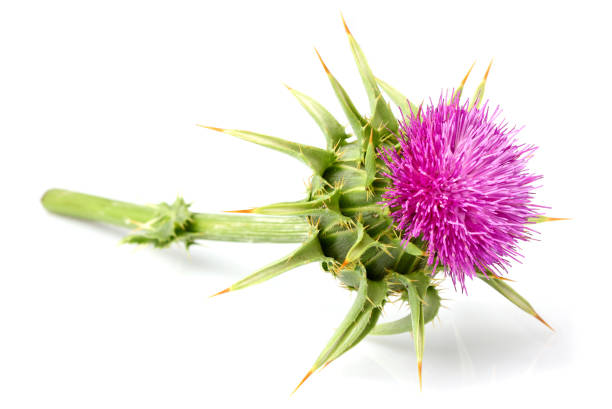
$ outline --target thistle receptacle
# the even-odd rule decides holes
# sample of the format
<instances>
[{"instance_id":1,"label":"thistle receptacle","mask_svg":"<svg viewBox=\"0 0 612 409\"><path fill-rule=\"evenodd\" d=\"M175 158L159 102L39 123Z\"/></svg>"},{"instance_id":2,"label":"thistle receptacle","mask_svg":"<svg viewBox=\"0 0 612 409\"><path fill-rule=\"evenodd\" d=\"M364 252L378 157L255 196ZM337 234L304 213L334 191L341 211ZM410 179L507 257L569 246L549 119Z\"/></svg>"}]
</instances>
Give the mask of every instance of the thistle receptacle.
<instances>
[{"instance_id":1,"label":"thistle receptacle","mask_svg":"<svg viewBox=\"0 0 612 409\"><path fill-rule=\"evenodd\" d=\"M348 289L356 292L354 303L304 379L342 355L369 335L387 335L412 331L420 380L424 347L424 326L437 315L441 301L437 287L440 278L449 275L465 287L465 277L479 277L523 310L544 322L531 306L496 274L517 254L516 243L527 237L530 223L552 220L539 215L532 199L532 182L538 178L525 171L527 155L533 148L516 145L512 137L515 132L496 122L497 111L490 113L483 101L488 70L470 102L459 102L467 76L449 99L441 98L437 104L417 107L398 91L374 76L359 46L344 23L351 49L369 100L370 112L365 116L359 112L344 89L316 52L350 126L351 133L314 99L289 87L290 91L316 122L326 138L326 150L254 132L203 126L208 129L230 135L291 155L311 168L313 172L305 200L279 203L223 214L195 214L180 197L172 205L140 206L62 190L49 190L41 200L47 209L57 213L115 224L136 229L123 241L164 247L179 242L189 246L199 239L260 242L301 242L301 246L289 255L263 268L216 294L238 290L267 280L301 265L318 262ZM386 302L403 300L410 307L410 314L396 321L377 324ZM399 123L382 95L383 91L404 114Z\"/></svg>"}]
</instances>

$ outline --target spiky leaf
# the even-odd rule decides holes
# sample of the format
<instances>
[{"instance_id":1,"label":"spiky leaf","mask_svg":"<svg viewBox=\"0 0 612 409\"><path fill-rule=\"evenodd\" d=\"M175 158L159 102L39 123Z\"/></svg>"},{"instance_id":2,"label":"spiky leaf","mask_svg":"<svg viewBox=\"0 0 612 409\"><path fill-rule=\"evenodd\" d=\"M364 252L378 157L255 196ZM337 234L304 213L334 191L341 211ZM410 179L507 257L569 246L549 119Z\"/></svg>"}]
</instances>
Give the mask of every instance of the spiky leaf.
<instances>
[{"instance_id":1,"label":"spiky leaf","mask_svg":"<svg viewBox=\"0 0 612 409\"><path fill-rule=\"evenodd\" d=\"M544 321L527 300L520 295L509 285L502 279L496 277L491 273L487 276L480 272L475 273L479 278L501 294L519 308L524 311L533 316L545 325L552 330L552 327Z\"/></svg>"},{"instance_id":2,"label":"spiky leaf","mask_svg":"<svg viewBox=\"0 0 612 409\"><path fill-rule=\"evenodd\" d=\"M340 143L342 141L348 137L343 126L334 118L332 114L319 103L310 97L298 91L288 87L290 91L315 121L322 131L326 138L328 151L336 148Z\"/></svg>"},{"instance_id":3,"label":"spiky leaf","mask_svg":"<svg viewBox=\"0 0 612 409\"><path fill-rule=\"evenodd\" d=\"M408 315L400 319L376 325L369 335L393 335L412 331L412 318L410 313ZM440 307L441 299L436 288L430 285L427 289L424 301L424 324L431 322L437 315Z\"/></svg>"},{"instance_id":4,"label":"spiky leaf","mask_svg":"<svg viewBox=\"0 0 612 409\"><path fill-rule=\"evenodd\" d=\"M300 160L310 167L316 174L320 175L335 161L336 157L334 153L318 148L311 146L288 141L281 138L266 135L248 131L217 128L200 125L199 126L234 136L244 140L288 154Z\"/></svg>"},{"instance_id":5,"label":"spiky leaf","mask_svg":"<svg viewBox=\"0 0 612 409\"><path fill-rule=\"evenodd\" d=\"M411 112L417 115L418 107L410 102L407 97L397 90L390 85L379 78L376 78L377 83L381 88L394 103L399 107L402 112L403 116L409 118L411 117Z\"/></svg>"},{"instance_id":6,"label":"spiky leaf","mask_svg":"<svg viewBox=\"0 0 612 409\"><path fill-rule=\"evenodd\" d=\"M314 262L327 261L334 262L326 257L321 248L317 235L315 234L309 239L299 248L289 255L263 268L232 285L218 294L242 289L268 280L297 267Z\"/></svg>"}]
</instances>

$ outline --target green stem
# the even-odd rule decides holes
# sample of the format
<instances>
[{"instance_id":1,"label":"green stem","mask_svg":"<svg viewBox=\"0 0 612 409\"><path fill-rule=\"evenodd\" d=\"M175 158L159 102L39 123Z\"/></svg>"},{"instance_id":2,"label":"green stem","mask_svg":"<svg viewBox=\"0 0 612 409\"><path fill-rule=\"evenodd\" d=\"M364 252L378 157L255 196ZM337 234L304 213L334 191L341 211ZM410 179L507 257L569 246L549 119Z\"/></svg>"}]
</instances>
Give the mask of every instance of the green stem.
<instances>
[{"instance_id":1,"label":"green stem","mask_svg":"<svg viewBox=\"0 0 612 409\"><path fill-rule=\"evenodd\" d=\"M232 214L216 214L194 213L190 232L195 233L195 238L209 240L244 242L259 242L292 243L303 242L309 237L311 229L305 218L292 216L275 216ZM44 194L41 200L43 205L48 211L66 216L102 222L133 229L153 219L157 215L154 206L140 205L59 189L51 189Z\"/></svg>"}]
</instances>

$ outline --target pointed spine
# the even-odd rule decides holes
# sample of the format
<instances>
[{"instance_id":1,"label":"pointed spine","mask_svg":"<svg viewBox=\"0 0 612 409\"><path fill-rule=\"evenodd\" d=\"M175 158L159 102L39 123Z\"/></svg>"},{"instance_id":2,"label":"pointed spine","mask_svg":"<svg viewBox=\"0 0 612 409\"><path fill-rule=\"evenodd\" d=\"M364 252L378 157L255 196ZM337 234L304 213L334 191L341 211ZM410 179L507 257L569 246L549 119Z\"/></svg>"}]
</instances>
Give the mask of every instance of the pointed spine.
<instances>
[{"instance_id":1,"label":"pointed spine","mask_svg":"<svg viewBox=\"0 0 612 409\"><path fill-rule=\"evenodd\" d=\"M343 111L344 112L355 135L359 140L363 141L364 137L364 133L363 128L367 125L367 121L361 115L354 105L344 88L341 85L331 73L324 62L318 51L314 49L327 75L333 90L340 104Z\"/></svg>"},{"instance_id":2,"label":"pointed spine","mask_svg":"<svg viewBox=\"0 0 612 409\"><path fill-rule=\"evenodd\" d=\"M284 216L295 216L301 215L303 216L327 214L332 211L341 216L339 203L340 191L335 189L332 193L325 195L309 201L285 202L244 210L233 212L247 212L257 214Z\"/></svg>"},{"instance_id":3,"label":"pointed spine","mask_svg":"<svg viewBox=\"0 0 612 409\"><path fill-rule=\"evenodd\" d=\"M224 129L220 128L198 125L198 126L237 137L243 140L250 142L282 152L294 157L300 160L310 167L316 174L321 175L336 159L335 153L311 146L288 141L280 138L243 130Z\"/></svg>"},{"instance_id":4,"label":"pointed spine","mask_svg":"<svg viewBox=\"0 0 612 409\"><path fill-rule=\"evenodd\" d=\"M310 97L302 93L287 86L289 90L296 98L303 108L307 111L317 124L325 136L327 144L327 149L331 151L337 147L342 141L348 137L343 126L336 120L334 116L319 103Z\"/></svg>"},{"instance_id":5,"label":"pointed spine","mask_svg":"<svg viewBox=\"0 0 612 409\"><path fill-rule=\"evenodd\" d=\"M463 90L469 76L476 62L474 62L461 82L459 86L455 91L451 100L451 102L460 99Z\"/></svg>"},{"instance_id":6,"label":"pointed spine","mask_svg":"<svg viewBox=\"0 0 612 409\"><path fill-rule=\"evenodd\" d=\"M317 261L325 261L329 260L324 254L321 247L316 233L299 248L289 255L259 270L253 274L237 282L231 286L214 295L223 294L232 291L243 289L250 286L264 282L294 268Z\"/></svg>"},{"instance_id":7,"label":"pointed spine","mask_svg":"<svg viewBox=\"0 0 612 409\"><path fill-rule=\"evenodd\" d=\"M482 81L477 88L473 97L469 105L468 110L470 110L474 107L478 109L484 98L484 94L486 82L493 62L493 60L491 60L486 71Z\"/></svg>"},{"instance_id":8,"label":"pointed spine","mask_svg":"<svg viewBox=\"0 0 612 409\"><path fill-rule=\"evenodd\" d=\"M482 273L479 272L475 275L506 298L519 308L534 317L551 330L555 330L545 321L542 318L535 310L527 300L520 295L503 280L500 280L490 273L488 277Z\"/></svg>"},{"instance_id":9,"label":"pointed spine","mask_svg":"<svg viewBox=\"0 0 612 409\"><path fill-rule=\"evenodd\" d=\"M412 332L412 317L410 313L406 316L394 321L378 324L370 333L370 335L393 335L408 332ZM423 312L424 317L423 321L425 325L430 322L437 316L440 307L441 299L435 287L428 287L424 301Z\"/></svg>"},{"instance_id":10,"label":"pointed spine","mask_svg":"<svg viewBox=\"0 0 612 409\"><path fill-rule=\"evenodd\" d=\"M377 77L376 80L380 87L391 100L395 104L399 107L402 112L404 118L410 119L412 113L417 113L418 107L409 101L408 98L399 91L387 83Z\"/></svg>"},{"instance_id":11,"label":"pointed spine","mask_svg":"<svg viewBox=\"0 0 612 409\"><path fill-rule=\"evenodd\" d=\"M356 298L348 313L327 344L307 374L298 385L294 391L298 389L311 374L325 364L340 344L343 338L350 329L350 328L359 317L367 301L367 290L368 284L365 272L365 268L361 272L359 286Z\"/></svg>"},{"instance_id":12,"label":"pointed spine","mask_svg":"<svg viewBox=\"0 0 612 409\"><path fill-rule=\"evenodd\" d=\"M342 21L349 40L349 43L358 69L367 94L370 105L372 117L377 119L374 126L385 126L397 129L397 124L394 116L391 110L382 97L381 92L374 76L367 62L367 60L361 48L348 28L343 16Z\"/></svg>"}]
</instances>

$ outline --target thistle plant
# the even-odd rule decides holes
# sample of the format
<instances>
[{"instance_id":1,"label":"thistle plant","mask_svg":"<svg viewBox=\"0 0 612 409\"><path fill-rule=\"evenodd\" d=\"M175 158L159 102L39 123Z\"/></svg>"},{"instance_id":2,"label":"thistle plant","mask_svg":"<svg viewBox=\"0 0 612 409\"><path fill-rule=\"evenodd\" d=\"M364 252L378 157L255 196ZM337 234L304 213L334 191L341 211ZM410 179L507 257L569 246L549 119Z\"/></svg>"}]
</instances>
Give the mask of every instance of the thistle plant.
<instances>
[{"instance_id":1,"label":"thistle plant","mask_svg":"<svg viewBox=\"0 0 612 409\"><path fill-rule=\"evenodd\" d=\"M501 111L483 100L490 65L471 99L461 99L471 68L456 90L442 95L437 101L416 106L397 90L374 76L360 47L343 21L353 55L369 100L370 113L363 116L317 52L320 61L349 124L349 131L320 104L310 97L289 87L290 91L318 125L325 137L326 149L300 144L275 137L249 131L202 126L293 156L313 170L304 200L263 205L259 207L217 214L197 213L180 197L174 203L142 206L54 188L46 192L42 199L43 205L51 212L119 225L134 230L122 241L163 247L182 242L187 248L199 240L302 243L292 254L266 266L215 294L219 295L258 284L302 265L317 262L346 288L356 293L352 306L298 387L314 372L340 357L369 335L379 336L411 332L417 359L420 385L426 325L437 316L440 306L439 283L448 276L459 290L466 291L466 279L479 278L521 309L548 326L527 301L514 291L503 276L512 261L520 258L518 243L531 237L533 224L554 219L541 215L542 208L532 202L535 182L541 177L529 172L526 166L536 147L516 142L518 130L499 120ZM404 318L386 323L378 322L385 305L397 301L404 302L410 311ZM398 120L383 95L383 91L402 114Z\"/></svg>"}]
</instances>

